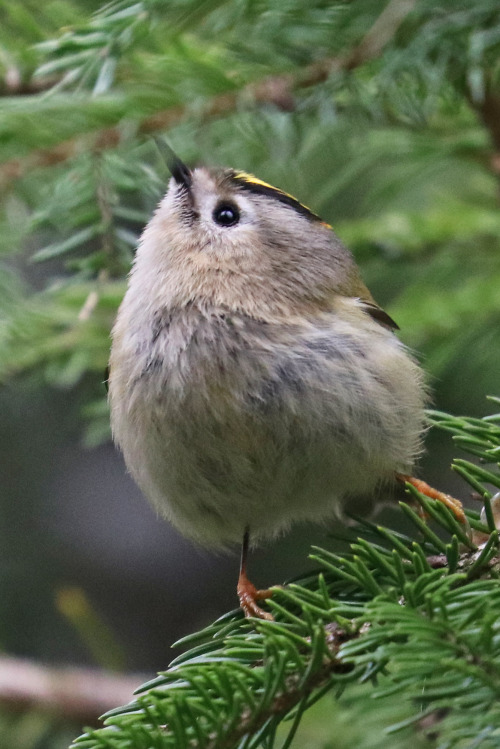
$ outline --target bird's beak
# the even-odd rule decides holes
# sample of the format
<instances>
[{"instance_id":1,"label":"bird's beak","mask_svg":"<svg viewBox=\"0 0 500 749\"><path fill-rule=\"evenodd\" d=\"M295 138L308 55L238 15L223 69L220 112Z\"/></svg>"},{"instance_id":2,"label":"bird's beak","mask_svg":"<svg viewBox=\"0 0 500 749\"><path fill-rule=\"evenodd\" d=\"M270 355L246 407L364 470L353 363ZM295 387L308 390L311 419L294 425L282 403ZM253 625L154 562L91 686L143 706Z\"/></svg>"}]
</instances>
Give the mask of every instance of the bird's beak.
<instances>
[{"instance_id":1,"label":"bird's beak","mask_svg":"<svg viewBox=\"0 0 500 749\"><path fill-rule=\"evenodd\" d=\"M189 190L192 184L192 172L181 160L175 153L165 139L161 138L155 138L156 144L167 165L168 168L177 184L183 186Z\"/></svg>"}]
</instances>

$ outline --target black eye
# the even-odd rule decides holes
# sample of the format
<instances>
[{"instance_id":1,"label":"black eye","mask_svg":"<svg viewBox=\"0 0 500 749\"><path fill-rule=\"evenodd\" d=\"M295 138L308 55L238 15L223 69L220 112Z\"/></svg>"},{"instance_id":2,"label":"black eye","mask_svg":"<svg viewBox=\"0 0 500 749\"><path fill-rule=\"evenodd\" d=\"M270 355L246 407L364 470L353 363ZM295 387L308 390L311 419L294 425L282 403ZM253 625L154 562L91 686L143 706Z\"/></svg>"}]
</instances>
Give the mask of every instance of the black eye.
<instances>
[{"instance_id":1,"label":"black eye","mask_svg":"<svg viewBox=\"0 0 500 749\"><path fill-rule=\"evenodd\" d=\"M218 204L213 212L213 220L219 225L225 227L231 227L238 223L240 216L237 206L230 202Z\"/></svg>"}]
</instances>

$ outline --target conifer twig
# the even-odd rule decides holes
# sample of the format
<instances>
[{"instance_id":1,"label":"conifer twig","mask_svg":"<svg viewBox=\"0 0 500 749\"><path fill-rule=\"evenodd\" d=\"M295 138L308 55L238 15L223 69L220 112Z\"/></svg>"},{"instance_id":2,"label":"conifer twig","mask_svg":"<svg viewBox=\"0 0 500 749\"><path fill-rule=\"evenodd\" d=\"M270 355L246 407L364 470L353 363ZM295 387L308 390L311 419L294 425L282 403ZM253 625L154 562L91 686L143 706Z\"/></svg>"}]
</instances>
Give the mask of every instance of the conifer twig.
<instances>
[{"instance_id":1,"label":"conifer twig","mask_svg":"<svg viewBox=\"0 0 500 749\"><path fill-rule=\"evenodd\" d=\"M211 98L206 104L202 112L202 117L207 120L235 111L240 100L248 100L263 104L271 104L283 110L294 109L294 91L323 83L334 72L349 71L379 56L397 31L404 19L416 4L416 0L390 0L375 22L359 43L348 52L338 56L325 58L293 73L267 76L260 81L249 83L240 90L221 93ZM0 186L4 187L23 176L32 169L53 166L66 161L83 152L96 152L117 147L130 136L118 124L95 132L69 139L49 148L36 149L28 157L11 159L0 165ZM147 135L170 128L184 119L189 110L187 105L177 105L157 112L142 119L135 128L135 135Z\"/></svg>"},{"instance_id":2,"label":"conifer twig","mask_svg":"<svg viewBox=\"0 0 500 749\"><path fill-rule=\"evenodd\" d=\"M148 749L155 745L167 749L216 749L274 747L278 725L288 720L292 724L283 746L289 747L303 713L330 689L340 695L345 688L373 681L370 698L400 696L404 719L386 728L390 733L415 727L425 733L428 725L421 718L444 711L438 727L443 746L457 746L480 735L483 747L498 747L487 739L500 720L500 646L499 535L492 513L489 520L467 510L468 521L485 536L475 545L463 533L462 523L446 508L410 487L412 500L422 503L438 532L431 529L406 505L402 505L419 540L363 520L357 528L358 536L344 555L314 546L312 558L320 569L304 578L274 590L269 603L275 616L274 622L245 620L238 612L229 612L204 630L177 643L192 648L176 658L166 670L137 690L135 701L106 713L103 727L89 730L74 741L74 749ZM490 448L500 442L500 430L493 419L460 419L434 411L429 414L433 422L460 438L474 435L488 463ZM467 467L476 482L497 480L497 473L471 464Z\"/></svg>"}]
</instances>

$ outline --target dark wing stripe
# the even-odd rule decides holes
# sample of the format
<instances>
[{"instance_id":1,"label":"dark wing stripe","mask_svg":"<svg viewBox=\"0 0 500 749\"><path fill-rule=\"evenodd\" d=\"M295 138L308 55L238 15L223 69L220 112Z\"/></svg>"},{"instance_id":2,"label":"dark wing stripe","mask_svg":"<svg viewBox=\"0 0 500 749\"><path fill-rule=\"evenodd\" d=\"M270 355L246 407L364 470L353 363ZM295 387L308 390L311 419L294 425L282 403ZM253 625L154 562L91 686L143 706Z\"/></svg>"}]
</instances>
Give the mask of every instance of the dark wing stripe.
<instances>
[{"instance_id":1,"label":"dark wing stripe","mask_svg":"<svg viewBox=\"0 0 500 749\"><path fill-rule=\"evenodd\" d=\"M399 327L395 321L382 309L376 305L367 302L363 302L363 307L366 312L375 320L380 323L394 330L399 330Z\"/></svg>"}]
</instances>

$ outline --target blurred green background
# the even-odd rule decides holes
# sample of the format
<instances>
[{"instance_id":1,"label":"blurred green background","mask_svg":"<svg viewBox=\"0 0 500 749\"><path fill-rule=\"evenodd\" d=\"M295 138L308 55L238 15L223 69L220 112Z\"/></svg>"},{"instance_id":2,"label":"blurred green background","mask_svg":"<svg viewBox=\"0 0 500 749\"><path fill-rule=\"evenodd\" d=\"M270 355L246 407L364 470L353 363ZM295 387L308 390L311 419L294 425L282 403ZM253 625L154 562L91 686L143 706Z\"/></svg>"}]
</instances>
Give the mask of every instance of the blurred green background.
<instances>
[{"instance_id":1,"label":"blurred green background","mask_svg":"<svg viewBox=\"0 0 500 749\"><path fill-rule=\"evenodd\" d=\"M157 518L126 473L123 462L111 445L103 378L109 350L109 333L140 232L165 188L169 175L150 136L166 134L183 161L243 168L293 194L329 222L355 255L375 298L401 326L401 338L415 351L429 375L436 408L477 416L489 409L484 395L500 393L500 229L499 200L500 148L500 10L497 0L411 0L336 2L317 0L152 0L103 4L81 0L0 0L0 476L0 646L4 653L46 664L81 664L151 674L169 663L171 642L234 607L237 557L218 557L193 547ZM0 747L7 749L58 749L80 730L60 716L2 708L0 689ZM269 548L257 551L250 565L257 583L270 585L304 570L309 543L324 541L328 528L303 528ZM421 475L463 498L468 492L450 472L451 441L431 433ZM317 734L308 726L307 747L330 747L324 728ZM360 746L358 734L346 732L343 747Z\"/></svg>"}]
</instances>

